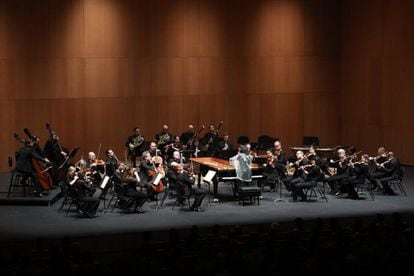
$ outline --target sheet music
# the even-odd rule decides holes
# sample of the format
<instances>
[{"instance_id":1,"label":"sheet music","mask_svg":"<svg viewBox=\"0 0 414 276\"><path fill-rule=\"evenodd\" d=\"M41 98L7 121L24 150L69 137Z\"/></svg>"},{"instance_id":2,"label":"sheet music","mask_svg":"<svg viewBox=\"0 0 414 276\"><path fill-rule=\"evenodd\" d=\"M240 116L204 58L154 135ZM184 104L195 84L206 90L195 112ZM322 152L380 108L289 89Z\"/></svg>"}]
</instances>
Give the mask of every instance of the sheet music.
<instances>
[{"instance_id":1,"label":"sheet music","mask_svg":"<svg viewBox=\"0 0 414 276\"><path fill-rule=\"evenodd\" d=\"M157 185L158 185L162 178L162 174L161 173L157 173L152 182L152 184Z\"/></svg>"},{"instance_id":2,"label":"sheet music","mask_svg":"<svg viewBox=\"0 0 414 276\"><path fill-rule=\"evenodd\" d=\"M212 170L209 170L205 176L203 178L204 181L209 182L210 182L211 184L212 180L216 174L216 171Z\"/></svg>"},{"instance_id":3,"label":"sheet music","mask_svg":"<svg viewBox=\"0 0 414 276\"><path fill-rule=\"evenodd\" d=\"M105 188L108 183L110 178L109 176L105 176L102 181L100 185L100 189L105 189Z\"/></svg>"}]
</instances>

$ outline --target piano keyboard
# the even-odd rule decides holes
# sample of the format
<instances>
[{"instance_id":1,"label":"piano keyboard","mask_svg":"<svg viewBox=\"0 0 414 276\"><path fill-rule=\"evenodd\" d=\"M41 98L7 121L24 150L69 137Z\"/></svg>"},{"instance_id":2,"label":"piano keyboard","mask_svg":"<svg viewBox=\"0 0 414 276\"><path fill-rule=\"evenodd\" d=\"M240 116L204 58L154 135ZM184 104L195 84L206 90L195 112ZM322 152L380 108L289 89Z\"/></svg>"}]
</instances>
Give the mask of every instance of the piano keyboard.
<instances>
[{"instance_id":1,"label":"piano keyboard","mask_svg":"<svg viewBox=\"0 0 414 276\"><path fill-rule=\"evenodd\" d=\"M231 176L233 177L221 177L220 180L225 181L230 181L235 180L238 178L235 176ZM252 179L260 179L264 177L261 175L254 175L253 174Z\"/></svg>"}]
</instances>

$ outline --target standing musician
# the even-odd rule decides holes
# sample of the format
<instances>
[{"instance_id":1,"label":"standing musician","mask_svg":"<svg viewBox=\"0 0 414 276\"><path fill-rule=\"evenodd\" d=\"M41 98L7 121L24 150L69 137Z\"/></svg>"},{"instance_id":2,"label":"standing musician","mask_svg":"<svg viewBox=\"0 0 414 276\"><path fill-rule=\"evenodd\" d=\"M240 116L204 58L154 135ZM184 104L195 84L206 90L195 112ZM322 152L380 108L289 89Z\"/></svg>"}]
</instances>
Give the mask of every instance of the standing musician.
<instances>
[{"instance_id":1,"label":"standing musician","mask_svg":"<svg viewBox=\"0 0 414 276\"><path fill-rule=\"evenodd\" d=\"M383 191L385 195L395 195L395 193L390 186L388 182L388 181L397 180L401 178L402 176L402 172L400 164L398 159L394 156L393 152L388 152L387 156L387 160L379 165L381 170L382 168L384 172L384 174L382 177L376 178L377 185L382 186L384 190Z\"/></svg>"},{"instance_id":2,"label":"standing musician","mask_svg":"<svg viewBox=\"0 0 414 276\"><path fill-rule=\"evenodd\" d=\"M195 198L193 203L190 208L191 211L201 211L200 207L205 196L205 191L201 189L192 187L195 181L195 179L192 174L184 170L182 164L177 164L175 167L175 173L169 173L170 180L173 184L177 190L178 196L177 200L180 205L183 206L185 200L185 196L191 196Z\"/></svg>"},{"instance_id":3,"label":"standing musician","mask_svg":"<svg viewBox=\"0 0 414 276\"><path fill-rule=\"evenodd\" d=\"M59 142L59 136L54 131L50 131L50 136L48 140L46 142L44 148L44 153L46 157L50 160L55 167L58 167L63 164L64 161L68 154L67 150L62 147Z\"/></svg>"},{"instance_id":4,"label":"standing musician","mask_svg":"<svg viewBox=\"0 0 414 276\"><path fill-rule=\"evenodd\" d=\"M218 126L216 130L214 126L215 125L210 125L209 128L209 132L206 133L202 139L202 144L205 150L209 151L213 151L214 149L214 148L220 127L223 125L223 121L220 121Z\"/></svg>"},{"instance_id":5,"label":"standing musician","mask_svg":"<svg viewBox=\"0 0 414 276\"><path fill-rule=\"evenodd\" d=\"M133 198L135 203L134 208L134 212L139 213L144 213L142 208L147 200L147 195L139 190L145 187L145 184L141 182L136 168L130 167L129 169L125 164L120 163L117 167L114 173L114 180L116 184L124 186L125 192L125 196ZM129 205L127 201L123 203L123 208L125 211L129 209Z\"/></svg>"},{"instance_id":6,"label":"standing musician","mask_svg":"<svg viewBox=\"0 0 414 276\"><path fill-rule=\"evenodd\" d=\"M26 179L31 178L34 187L36 191L36 195L40 198L49 194L47 190L42 189L39 183L39 177L36 173L33 166L32 159L40 160L47 163L51 162L47 159L38 154L34 148L34 141L30 140L25 141L24 147L20 148L16 156L16 171L23 175L22 181L23 185L28 180Z\"/></svg>"},{"instance_id":7,"label":"standing musician","mask_svg":"<svg viewBox=\"0 0 414 276\"><path fill-rule=\"evenodd\" d=\"M108 175L110 177L113 175L120 162L112 149L108 149L106 152L105 171L107 176Z\"/></svg>"},{"instance_id":8,"label":"standing musician","mask_svg":"<svg viewBox=\"0 0 414 276\"><path fill-rule=\"evenodd\" d=\"M331 193L336 195L340 195L341 193L338 189L343 185L347 185L346 181L347 182L350 175L349 159L346 155L346 151L341 148L337 150L338 157L339 159L335 161L331 159L330 161L330 165L336 168L336 174L333 175L326 178L326 180L331 189Z\"/></svg>"},{"instance_id":9,"label":"standing musician","mask_svg":"<svg viewBox=\"0 0 414 276\"><path fill-rule=\"evenodd\" d=\"M172 139L172 135L168 132L168 125L163 125L162 131L158 133L155 135L155 139L157 144L158 150L159 148L162 152L163 151L165 146L170 143Z\"/></svg>"},{"instance_id":10,"label":"standing musician","mask_svg":"<svg viewBox=\"0 0 414 276\"><path fill-rule=\"evenodd\" d=\"M289 166L292 168L294 168L294 172L292 176L290 176L283 180L284 183L287 190L290 191L292 190L292 186L296 185L297 183L304 182L306 177L304 169L306 167L304 166L308 164L308 160L305 157L303 151L299 150L296 153L296 160L294 163L290 163Z\"/></svg>"},{"instance_id":11,"label":"standing musician","mask_svg":"<svg viewBox=\"0 0 414 276\"><path fill-rule=\"evenodd\" d=\"M180 137L181 142L182 140L183 145L185 145L189 146L189 143L190 145L195 134L194 130L194 126L191 124L189 124L188 127L187 131L183 132Z\"/></svg>"},{"instance_id":12,"label":"standing musician","mask_svg":"<svg viewBox=\"0 0 414 276\"><path fill-rule=\"evenodd\" d=\"M78 212L86 216L91 217L95 215L101 201L97 198L91 197L95 190L90 187L91 184L86 177L79 174L74 166L70 166L68 169L66 183L69 194L75 195L78 201Z\"/></svg>"},{"instance_id":13,"label":"standing musician","mask_svg":"<svg viewBox=\"0 0 414 276\"><path fill-rule=\"evenodd\" d=\"M131 160L131 166L135 168L136 166L136 158L142 154L142 147L145 140L144 136L141 135L140 128L136 127L133 130L133 135L129 136L125 144L128 150Z\"/></svg>"},{"instance_id":14,"label":"standing musician","mask_svg":"<svg viewBox=\"0 0 414 276\"><path fill-rule=\"evenodd\" d=\"M348 181L341 186L341 193L347 193L349 198L356 199L360 198L359 197L355 187L360 184L364 184L366 179L369 179L369 155L365 154L361 156L361 160L356 162L354 162L352 158L349 160L349 164L351 171L351 175Z\"/></svg>"},{"instance_id":15,"label":"standing musician","mask_svg":"<svg viewBox=\"0 0 414 276\"><path fill-rule=\"evenodd\" d=\"M285 151L283 150L281 142L277 139L276 140L274 143L274 147L272 150L273 155L276 157L278 162L276 163L278 164L277 169L279 174L282 178L286 178L286 170L287 160Z\"/></svg>"},{"instance_id":16,"label":"standing musician","mask_svg":"<svg viewBox=\"0 0 414 276\"><path fill-rule=\"evenodd\" d=\"M293 201L297 200L298 196L300 196L302 201L306 201L308 196L304 193L303 189L311 188L312 187L316 187L321 175L321 171L314 157L310 157L310 159L308 159L309 163L310 164L305 165L300 168L304 173L304 175L302 179L302 181L295 183L290 183L293 185L291 185Z\"/></svg>"},{"instance_id":17,"label":"standing musician","mask_svg":"<svg viewBox=\"0 0 414 276\"><path fill-rule=\"evenodd\" d=\"M263 164L264 168L263 173L263 179L266 184L270 186L270 192L274 192L275 190L276 181L279 176L279 174L277 168L277 157L273 156L272 152L269 148L266 152L267 161Z\"/></svg>"}]
</instances>

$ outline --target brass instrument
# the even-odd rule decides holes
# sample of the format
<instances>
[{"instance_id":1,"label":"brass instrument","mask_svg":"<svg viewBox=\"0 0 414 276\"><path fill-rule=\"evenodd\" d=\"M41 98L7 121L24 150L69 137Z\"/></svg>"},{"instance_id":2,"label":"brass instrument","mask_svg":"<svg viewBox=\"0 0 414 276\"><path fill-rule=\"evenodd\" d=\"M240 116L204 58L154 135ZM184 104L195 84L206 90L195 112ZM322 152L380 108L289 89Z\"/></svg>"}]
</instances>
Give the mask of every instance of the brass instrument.
<instances>
[{"instance_id":1,"label":"brass instrument","mask_svg":"<svg viewBox=\"0 0 414 276\"><path fill-rule=\"evenodd\" d=\"M132 139L132 143L129 143L128 146L130 151L132 151L136 148L140 146L144 142L145 138L141 135L139 135Z\"/></svg>"},{"instance_id":2,"label":"brass instrument","mask_svg":"<svg viewBox=\"0 0 414 276\"><path fill-rule=\"evenodd\" d=\"M166 144L167 142L171 140L171 138L169 134L167 133L165 133L159 136L159 141L158 139L157 144L158 146Z\"/></svg>"}]
</instances>

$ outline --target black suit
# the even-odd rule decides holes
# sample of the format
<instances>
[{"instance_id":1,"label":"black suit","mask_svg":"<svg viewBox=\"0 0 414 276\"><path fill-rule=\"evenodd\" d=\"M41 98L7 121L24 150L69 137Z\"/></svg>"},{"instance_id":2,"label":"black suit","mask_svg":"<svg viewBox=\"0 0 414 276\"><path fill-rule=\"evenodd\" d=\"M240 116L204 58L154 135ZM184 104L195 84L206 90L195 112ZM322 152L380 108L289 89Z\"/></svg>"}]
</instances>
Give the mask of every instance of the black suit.
<instances>
[{"instance_id":1,"label":"black suit","mask_svg":"<svg viewBox=\"0 0 414 276\"><path fill-rule=\"evenodd\" d=\"M181 205L185 200L184 196L191 196L195 198L195 199L191 207L191 210L195 210L199 208L205 196L205 194L204 190L197 188L192 188L192 186L195 180L194 178L190 178L186 172L182 172L180 173L170 174L169 177L171 181L175 183L177 191L179 204L180 203Z\"/></svg>"},{"instance_id":2,"label":"black suit","mask_svg":"<svg viewBox=\"0 0 414 276\"><path fill-rule=\"evenodd\" d=\"M136 165L136 158L142 154L142 147L144 143L144 140L143 141L140 145L136 146L135 148L131 150L129 147L130 144L134 144L135 138L136 140L138 136L134 135L130 135L132 136L129 136L125 144L125 145L128 149L129 154L131 158L131 164L135 169ZM143 136L142 138L143 140L145 138Z\"/></svg>"},{"instance_id":3,"label":"black suit","mask_svg":"<svg viewBox=\"0 0 414 276\"><path fill-rule=\"evenodd\" d=\"M384 194L392 195L396 193L392 190L388 183L388 181L397 180L401 178L401 169L399 161L395 158L393 158L385 163L384 166L384 176L377 179L376 180L377 184L381 184L383 186L384 190Z\"/></svg>"},{"instance_id":4,"label":"black suit","mask_svg":"<svg viewBox=\"0 0 414 276\"><path fill-rule=\"evenodd\" d=\"M41 186L40 188L38 176L35 171L32 164L32 159L36 159L38 160L45 161L45 159L40 155L39 155L33 147L31 147L27 146L20 149L17 155L18 157L16 161L16 166L15 170L23 175L22 183L23 182L24 183L30 177L35 188L37 193L40 194L42 191Z\"/></svg>"},{"instance_id":5,"label":"black suit","mask_svg":"<svg viewBox=\"0 0 414 276\"><path fill-rule=\"evenodd\" d=\"M218 142L216 147L219 151L223 150L233 150L233 145L229 142L231 141L229 141L222 140ZM226 148L226 143L227 145L227 149Z\"/></svg>"},{"instance_id":6,"label":"black suit","mask_svg":"<svg viewBox=\"0 0 414 276\"><path fill-rule=\"evenodd\" d=\"M61 151L63 150L60 146L58 141L57 140L49 139L45 144L43 152L45 156L46 156L55 167L58 167L64 162L65 158L62 154Z\"/></svg>"},{"instance_id":7,"label":"black suit","mask_svg":"<svg viewBox=\"0 0 414 276\"><path fill-rule=\"evenodd\" d=\"M339 189L342 185L346 185L350 175L349 159L347 157L343 162L339 162L335 163L334 167L336 167L336 174L327 178L326 179L327 182L331 189L331 193L335 194L335 193L339 191Z\"/></svg>"},{"instance_id":8,"label":"black suit","mask_svg":"<svg viewBox=\"0 0 414 276\"><path fill-rule=\"evenodd\" d=\"M349 179L348 182L341 186L341 192L349 193L348 194L348 196L352 198L357 198L358 196L355 186L359 184L364 184L366 179L369 179L369 168L368 164L355 164L352 170L351 169L352 175Z\"/></svg>"},{"instance_id":9,"label":"black suit","mask_svg":"<svg viewBox=\"0 0 414 276\"><path fill-rule=\"evenodd\" d=\"M292 191L293 199L296 200L298 196L301 196L302 200L306 200L306 195L303 191L303 189L314 187L316 187L321 174L321 171L319 166L316 165L306 169L307 173L305 177L299 179L303 180L296 183L292 183Z\"/></svg>"}]
</instances>

